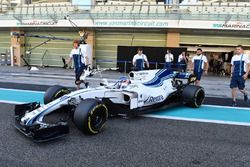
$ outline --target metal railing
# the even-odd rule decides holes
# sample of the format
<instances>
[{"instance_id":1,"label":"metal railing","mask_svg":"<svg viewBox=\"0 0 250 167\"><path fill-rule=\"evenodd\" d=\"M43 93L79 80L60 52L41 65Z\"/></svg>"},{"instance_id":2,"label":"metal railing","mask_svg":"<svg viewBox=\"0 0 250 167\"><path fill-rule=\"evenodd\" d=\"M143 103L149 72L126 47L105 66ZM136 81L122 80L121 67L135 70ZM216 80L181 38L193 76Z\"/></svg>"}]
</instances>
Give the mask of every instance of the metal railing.
<instances>
[{"instance_id":1,"label":"metal railing","mask_svg":"<svg viewBox=\"0 0 250 167\"><path fill-rule=\"evenodd\" d=\"M0 13L0 20L16 20L43 19L49 19L58 20L63 19L63 16L70 15L72 19L152 19L185 20L213 20L250 21L250 3L249 6L242 6L242 7L222 5L217 6L205 5L182 5L178 6L170 5L130 5L132 6L124 5L103 5L89 6L57 5L58 6L50 5L27 5L13 8L11 7L5 7L4 10L0 8L0 12L1 11L5 11Z\"/></svg>"},{"instance_id":2,"label":"metal railing","mask_svg":"<svg viewBox=\"0 0 250 167\"><path fill-rule=\"evenodd\" d=\"M95 64L104 63L112 63L117 64L116 67L119 63L121 65L118 65L123 67L121 68L123 69L119 69L120 71L126 73L134 69L135 68L132 63L132 61L124 60L120 60L104 59L97 59L95 63ZM179 63L170 63L170 68L174 70L182 71L186 71L187 67L187 64ZM149 61L150 69L159 69L166 68L165 65L166 63L159 62L155 61Z\"/></svg>"}]
</instances>

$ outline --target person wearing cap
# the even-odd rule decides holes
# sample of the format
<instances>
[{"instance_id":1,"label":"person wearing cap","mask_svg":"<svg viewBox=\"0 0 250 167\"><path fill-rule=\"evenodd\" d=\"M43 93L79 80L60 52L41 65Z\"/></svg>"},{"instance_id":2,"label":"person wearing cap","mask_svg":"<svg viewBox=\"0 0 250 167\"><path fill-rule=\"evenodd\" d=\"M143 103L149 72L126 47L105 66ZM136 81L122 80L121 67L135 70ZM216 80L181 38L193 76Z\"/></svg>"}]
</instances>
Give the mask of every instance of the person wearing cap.
<instances>
[{"instance_id":1,"label":"person wearing cap","mask_svg":"<svg viewBox=\"0 0 250 167\"><path fill-rule=\"evenodd\" d=\"M231 77L230 86L232 93L232 97L233 101L232 102L232 106L237 106L236 101L237 91L237 87L244 96L244 101L246 101L248 100L248 96L246 91L245 88L245 81L248 77L248 76L250 69L250 62L248 56L245 54L244 53L243 47L242 45L238 45L237 47L236 45L236 54L232 57L231 62Z\"/></svg>"},{"instance_id":2,"label":"person wearing cap","mask_svg":"<svg viewBox=\"0 0 250 167\"><path fill-rule=\"evenodd\" d=\"M149 63L147 59L147 57L144 53L143 55L143 51L142 48L138 48L136 56L135 54L132 61L134 68L135 66L135 70L138 71L143 70L145 67L145 63L148 69L149 67Z\"/></svg>"},{"instance_id":3,"label":"person wearing cap","mask_svg":"<svg viewBox=\"0 0 250 167\"><path fill-rule=\"evenodd\" d=\"M204 70L205 74L207 74L208 69L209 65L208 67L208 62L206 56L205 57L202 53L202 49L200 48L198 48L196 54L192 59L193 72L197 79L195 82L195 85L199 86L200 84L201 77L203 73Z\"/></svg>"},{"instance_id":4,"label":"person wearing cap","mask_svg":"<svg viewBox=\"0 0 250 167\"><path fill-rule=\"evenodd\" d=\"M85 51L81 51L81 49L79 47L79 42L78 40L74 40L73 43L73 49L72 49L68 59L67 64L71 63L73 59L74 64L75 78L75 83L77 87L77 89L80 89L80 84L83 83L84 83L86 88L87 88L89 83L84 81L80 79L81 75L85 72L84 71L87 67L88 62L87 53Z\"/></svg>"},{"instance_id":5,"label":"person wearing cap","mask_svg":"<svg viewBox=\"0 0 250 167\"><path fill-rule=\"evenodd\" d=\"M165 55L165 63L164 68L169 69L171 69L171 65L172 65L174 59L173 55L170 51L170 50L165 51L167 52Z\"/></svg>"}]
</instances>

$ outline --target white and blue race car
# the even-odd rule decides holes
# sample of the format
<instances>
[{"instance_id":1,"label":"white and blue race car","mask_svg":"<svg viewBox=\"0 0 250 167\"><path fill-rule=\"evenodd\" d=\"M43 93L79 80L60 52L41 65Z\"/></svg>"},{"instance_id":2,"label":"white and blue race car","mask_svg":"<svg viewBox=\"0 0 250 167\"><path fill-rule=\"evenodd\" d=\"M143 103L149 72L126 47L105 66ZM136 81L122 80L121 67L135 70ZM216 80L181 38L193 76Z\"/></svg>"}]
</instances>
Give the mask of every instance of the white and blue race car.
<instances>
[{"instance_id":1,"label":"white and blue race car","mask_svg":"<svg viewBox=\"0 0 250 167\"><path fill-rule=\"evenodd\" d=\"M97 134L102 130L109 116L121 115L130 117L155 111L159 108L165 108L171 105L182 104L196 108L203 104L205 93L202 87L193 85L193 83L196 79L196 77L189 73L185 73L163 69L158 70L132 71L127 78L122 78L115 83L109 84L103 84L99 87L76 90L71 92L69 89L58 85L50 87L46 92L44 96L44 101L45 105L40 106L40 104L35 102L33 103L17 105L15 108L15 127L22 132L22 133L38 142L47 141L63 136L69 132L68 120L72 119L77 128L87 134ZM52 113L60 110L67 111L69 119L59 121L55 123L47 123L44 118Z\"/></svg>"}]
</instances>

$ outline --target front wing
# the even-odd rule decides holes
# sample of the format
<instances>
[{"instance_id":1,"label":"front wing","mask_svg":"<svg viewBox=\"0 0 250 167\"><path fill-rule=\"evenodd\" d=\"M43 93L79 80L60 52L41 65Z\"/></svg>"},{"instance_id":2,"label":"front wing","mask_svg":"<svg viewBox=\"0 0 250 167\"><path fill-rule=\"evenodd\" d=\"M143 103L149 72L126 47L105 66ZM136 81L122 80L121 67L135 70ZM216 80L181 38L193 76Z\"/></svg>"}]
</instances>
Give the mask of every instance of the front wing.
<instances>
[{"instance_id":1,"label":"front wing","mask_svg":"<svg viewBox=\"0 0 250 167\"><path fill-rule=\"evenodd\" d=\"M16 129L17 129L26 136L32 139L36 142L43 142L53 140L60 137L64 136L69 133L69 129L68 124L67 122L60 121L54 124L49 124L41 122L36 121L31 125L29 126L24 124L21 120L25 113L30 112L40 107L40 104L35 102L33 103L29 103L17 105L15 107L15 125Z\"/></svg>"}]
</instances>

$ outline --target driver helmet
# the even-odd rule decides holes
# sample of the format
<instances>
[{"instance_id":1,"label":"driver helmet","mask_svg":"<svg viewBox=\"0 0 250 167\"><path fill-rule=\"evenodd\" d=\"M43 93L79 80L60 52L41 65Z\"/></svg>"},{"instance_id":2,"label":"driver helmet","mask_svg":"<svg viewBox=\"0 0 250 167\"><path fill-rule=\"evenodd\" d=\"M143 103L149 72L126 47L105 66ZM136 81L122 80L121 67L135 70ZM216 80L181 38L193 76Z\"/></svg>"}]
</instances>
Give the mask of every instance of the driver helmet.
<instances>
[{"instance_id":1,"label":"driver helmet","mask_svg":"<svg viewBox=\"0 0 250 167\"><path fill-rule=\"evenodd\" d=\"M119 81L120 79L120 87L118 88L122 89L125 89L131 82L128 77L125 76L121 77L120 77Z\"/></svg>"}]
</instances>

